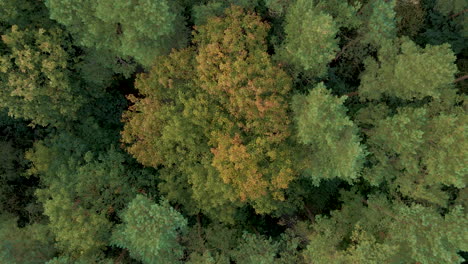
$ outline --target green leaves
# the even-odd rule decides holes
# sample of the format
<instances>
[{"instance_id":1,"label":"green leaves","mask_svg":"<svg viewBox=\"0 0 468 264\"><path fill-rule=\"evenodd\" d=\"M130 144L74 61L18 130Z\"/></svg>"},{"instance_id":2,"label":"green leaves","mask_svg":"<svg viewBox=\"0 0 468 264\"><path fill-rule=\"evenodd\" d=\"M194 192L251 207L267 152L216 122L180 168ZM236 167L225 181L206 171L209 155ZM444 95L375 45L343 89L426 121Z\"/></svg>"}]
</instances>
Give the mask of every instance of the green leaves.
<instances>
[{"instance_id":1,"label":"green leaves","mask_svg":"<svg viewBox=\"0 0 468 264\"><path fill-rule=\"evenodd\" d=\"M77 112L84 101L83 95L80 91L80 82L76 81L70 69L73 54L71 44L64 36L63 31L55 27L49 30L41 29L21 29L14 25L8 33L2 36L2 41L6 45L8 52L0 56L0 79L3 87L0 91L0 107L8 108L9 114L17 118L30 119L33 124L46 125L56 125L66 120L76 120Z\"/></svg>"},{"instance_id":2,"label":"green leaves","mask_svg":"<svg viewBox=\"0 0 468 264\"><path fill-rule=\"evenodd\" d=\"M123 224L117 226L112 236L112 243L120 247L128 249L133 257L145 263L151 264L152 263L179 263L179 259L183 256L182 246L178 244L178 240L179 232L183 232L187 226L187 222L180 213L171 208L167 202L162 202L161 204L157 204L142 195L137 195L123 212L122 217Z\"/></svg>"},{"instance_id":3,"label":"green leaves","mask_svg":"<svg viewBox=\"0 0 468 264\"><path fill-rule=\"evenodd\" d=\"M373 154L374 165L364 176L373 184L378 184L384 182L391 183L391 186L405 195L417 199L423 199L445 207L448 197L442 190L442 186L453 186L460 189L466 187L466 169L465 162L468 158L464 150L467 146L464 139L466 135L466 117L462 114L441 114L431 118L424 108L408 108L398 108L398 114L375 123L375 127L368 132L369 139L368 141L369 149Z\"/></svg>"},{"instance_id":4,"label":"green leaves","mask_svg":"<svg viewBox=\"0 0 468 264\"><path fill-rule=\"evenodd\" d=\"M391 41L396 37L396 24L395 13L394 9L396 1L391 0L389 1L370 1L363 9L367 19L365 27L361 27L362 33L364 37L363 41L372 45L378 48L385 44L386 42Z\"/></svg>"},{"instance_id":5,"label":"green leaves","mask_svg":"<svg viewBox=\"0 0 468 264\"><path fill-rule=\"evenodd\" d=\"M73 33L83 46L90 47L103 52L111 51L115 56L119 56L125 62L114 61L114 65L107 65L117 70L120 64L128 63L129 56L145 66L150 66L156 57L169 52L171 48L182 47L186 41L186 33L184 27L184 18L180 15L181 11L176 2L163 0L155 1L146 0L132 1L82 1L78 2L67 0L47 0L46 4L50 11L51 18L66 26L69 31Z\"/></svg>"},{"instance_id":6,"label":"green leaves","mask_svg":"<svg viewBox=\"0 0 468 264\"><path fill-rule=\"evenodd\" d=\"M253 0L79 0L5 0L0 2L0 112L11 117L0 119L0 263L189 263L196 264L233 263L460 263L468 250L467 217L467 143L464 42L466 14L461 0ZM119 145L136 159L123 153Z\"/></svg>"},{"instance_id":7,"label":"green leaves","mask_svg":"<svg viewBox=\"0 0 468 264\"><path fill-rule=\"evenodd\" d=\"M53 238L48 229L47 225L37 223L21 228L17 227L17 221L18 219L7 214L2 214L0 217L0 258L5 263L18 264L22 263L29 264L33 264L46 261L57 253L55 248L53 246Z\"/></svg>"},{"instance_id":8,"label":"green leaves","mask_svg":"<svg viewBox=\"0 0 468 264\"><path fill-rule=\"evenodd\" d=\"M41 177L42 188L36 191L39 200L44 206L44 215L48 216L50 221L49 226L56 238L58 247L68 255L75 259L82 257L89 258L103 257L102 251L108 245L111 231L113 224L110 220L112 215L122 209L136 193L136 188L140 185L134 180L140 177L152 177L132 168L124 155L113 147L88 145L87 141L68 133L62 133L36 143L33 149L28 152L26 156L31 162L33 166L29 172Z\"/></svg>"},{"instance_id":9,"label":"green leaves","mask_svg":"<svg viewBox=\"0 0 468 264\"><path fill-rule=\"evenodd\" d=\"M357 178L362 165L365 154L364 148L360 144L360 140L357 134L357 128L350 119L346 116L346 109L343 104L347 97L338 98L332 95L329 90L325 88L324 84L320 83L306 95L296 95L293 99L292 106L297 129L297 138L300 143L306 145L305 161L308 163L304 166L308 169L308 173L313 180L318 185L321 179L328 179L336 177L351 182Z\"/></svg>"},{"instance_id":10,"label":"green leaves","mask_svg":"<svg viewBox=\"0 0 468 264\"><path fill-rule=\"evenodd\" d=\"M281 60L291 64L295 68L296 73L301 72L313 77L322 77L326 72L326 66L335 56L335 54L338 50L338 41L336 37L338 31L338 27L333 18L328 14L321 11L314 5L313 1L303 0L298 0L289 8L286 17L285 31L286 35L284 43L280 49L280 54Z\"/></svg>"},{"instance_id":11,"label":"green leaves","mask_svg":"<svg viewBox=\"0 0 468 264\"><path fill-rule=\"evenodd\" d=\"M385 46L379 52L379 63L371 59L366 61L366 70L361 77L361 85L359 88L360 95L364 98L374 100L381 99L384 95L400 98L406 100L422 99L427 96L439 99L441 95L453 81L454 75L457 71L457 67L454 63L455 57L448 44L437 46L428 45L423 50L410 40L403 38L401 41L400 51L394 46Z\"/></svg>"},{"instance_id":12,"label":"green leaves","mask_svg":"<svg viewBox=\"0 0 468 264\"><path fill-rule=\"evenodd\" d=\"M347 193L345 197L345 203L341 211L333 211L330 218L317 217L316 223L313 227L315 231L310 236L311 241L305 252L306 258L317 263L358 263L362 262L373 263L379 263L388 262L393 263L408 262L435 263L461 263L462 259L457 255L457 251L467 249L467 234L463 227L466 223L465 213L461 207L456 207L444 216L440 215L436 210L415 204L407 205L396 201L392 203L381 197L372 197L367 200Z\"/></svg>"}]
</instances>

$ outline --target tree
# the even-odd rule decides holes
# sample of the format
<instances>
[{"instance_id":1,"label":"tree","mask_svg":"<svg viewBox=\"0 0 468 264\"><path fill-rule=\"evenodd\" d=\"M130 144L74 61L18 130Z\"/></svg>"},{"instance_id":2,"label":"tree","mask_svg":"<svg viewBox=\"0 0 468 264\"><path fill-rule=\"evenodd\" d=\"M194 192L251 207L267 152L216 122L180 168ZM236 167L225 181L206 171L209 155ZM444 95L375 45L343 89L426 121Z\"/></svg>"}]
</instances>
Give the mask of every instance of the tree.
<instances>
[{"instance_id":1,"label":"tree","mask_svg":"<svg viewBox=\"0 0 468 264\"><path fill-rule=\"evenodd\" d=\"M296 173L292 165L293 154L289 151L290 121L287 103L292 82L281 69L272 64L266 50L265 40L268 26L260 21L259 17L234 6L226 11L226 18L213 18L204 26L198 28L193 42L198 45L197 68L201 88L211 96L218 110L214 117L215 126L210 129L213 158L212 165L216 168L224 182L232 185L241 201L251 201L258 213L266 213L275 209L274 200L280 201L284 200L282 192L294 178Z\"/></svg>"},{"instance_id":2,"label":"tree","mask_svg":"<svg viewBox=\"0 0 468 264\"><path fill-rule=\"evenodd\" d=\"M279 50L280 60L289 63L293 66L295 73L304 73L312 77L321 77L326 74L327 69L327 65L335 56L335 54L338 50L338 40L336 37L339 29L332 16L322 11L321 8L316 6L314 1L303 0L299 0L290 6L286 14L285 25L285 32L286 36L284 42Z\"/></svg>"},{"instance_id":3,"label":"tree","mask_svg":"<svg viewBox=\"0 0 468 264\"><path fill-rule=\"evenodd\" d=\"M438 99L446 88L453 80L454 75L457 71L457 67L454 63L455 57L449 45L445 44L437 46L428 45L423 49L419 47L414 43L406 38L403 38L396 42L396 46L389 43L379 50L378 62L372 59L365 60L366 70L361 77L361 84L359 88L359 92L361 97L366 99L377 100L386 95L406 100L422 99L428 96Z\"/></svg>"},{"instance_id":4,"label":"tree","mask_svg":"<svg viewBox=\"0 0 468 264\"><path fill-rule=\"evenodd\" d=\"M119 68L119 64L131 64L128 59L133 58L139 63L149 67L156 57L169 52L171 48L183 47L186 41L186 31L184 27L184 19L181 14L181 9L175 1L158 0L160 1L140 0L136 2L122 1L82 1L78 2L67 0L47 0L46 4L50 11L51 18L66 26L69 31L74 35L81 45L94 49L100 53L111 53L113 57L121 57L113 61L115 65L107 65L115 69Z\"/></svg>"},{"instance_id":5,"label":"tree","mask_svg":"<svg viewBox=\"0 0 468 264\"><path fill-rule=\"evenodd\" d=\"M21 28L32 27L37 26L43 28L48 28L54 24L49 18L49 14L47 9L45 5L40 1L20 0L5 0L0 3L0 10L3 10L0 14L0 27L2 30L10 27L16 25Z\"/></svg>"},{"instance_id":6,"label":"tree","mask_svg":"<svg viewBox=\"0 0 468 264\"><path fill-rule=\"evenodd\" d=\"M278 249L278 243L273 242L271 239L265 239L249 233L244 233L238 247L233 251L232 255L234 260L238 263L255 264L253 263L264 264L268 264L277 263L276 257Z\"/></svg>"},{"instance_id":7,"label":"tree","mask_svg":"<svg viewBox=\"0 0 468 264\"><path fill-rule=\"evenodd\" d=\"M7 214L0 214L0 257L3 263L19 264L21 263L30 264L47 261L56 254L56 250L53 246L53 238L48 230L47 225L37 223L20 228L17 225L17 218Z\"/></svg>"},{"instance_id":8,"label":"tree","mask_svg":"<svg viewBox=\"0 0 468 264\"><path fill-rule=\"evenodd\" d=\"M195 76L194 61L194 50L186 49L169 55L158 60L150 73L141 75L136 81L136 87L145 98L140 99L129 97L134 103L124 115L125 126L122 132L122 141L127 144L127 150L140 162L146 166L159 168L159 177L161 181L158 187L169 201L183 205L189 214L197 214L201 209L216 218L232 221L233 213L240 204L229 197L235 196L231 187L223 183L218 174L211 164L212 155L208 144L210 121L206 116L211 114L209 106L213 99L201 92L194 83Z\"/></svg>"},{"instance_id":9,"label":"tree","mask_svg":"<svg viewBox=\"0 0 468 264\"><path fill-rule=\"evenodd\" d=\"M211 18L206 25L198 28L194 41L198 48L198 56L193 56L193 50L182 50L160 60L149 75L143 75L137 82L137 87L146 98L134 100L135 104L126 115L126 126L123 132L123 141L131 144L128 149L142 164L154 166L164 165L162 176L165 182L160 186L168 195L168 199L188 205L193 198L198 206L186 206L201 209L215 217L231 214L243 203L252 203L259 214L273 211L284 198L282 192L295 175L292 159L292 152L288 149L290 130L287 101L291 83L286 74L271 63L267 53L265 40L268 26L260 21L259 17L238 7L227 8L225 18Z\"/></svg>"},{"instance_id":10,"label":"tree","mask_svg":"<svg viewBox=\"0 0 468 264\"><path fill-rule=\"evenodd\" d=\"M456 254L460 250L465 250L468 245L466 230L462 228L467 220L462 207L455 207L443 216L434 209L415 204L405 204L401 202L391 202L382 196L373 196L366 199L357 195L348 193L343 196L344 202L341 211L333 211L330 217L321 216L316 218L316 222L313 226L313 232L310 236L310 243L304 253L307 260L316 263L383 263L387 262L394 263L406 262L435 263L462 263L462 259Z\"/></svg>"},{"instance_id":11,"label":"tree","mask_svg":"<svg viewBox=\"0 0 468 264\"><path fill-rule=\"evenodd\" d=\"M113 147L105 144L105 140L100 140L101 146L92 141L99 138L101 131L95 128L94 138L90 137L81 138L65 132L51 136L43 141L36 142L33 149L26 154L26 158L32 162L32 167L28 173L40 176L42 188L36 191L37 199L44 204L44 213L50 220L49 226L57 240L57 247L73 259L102 257L102 251L109 243L111 229L113 225L111 219L136 193L140 186L139 177L144 183L151 176L140 170L135 170L124 154L120 152Z\"/></svg>"},{"instance_id":12,"label":"tree","mask_svg":"<svg viewBox=\"0 0 468 264\"><path fill-rule=\"evenodd\" d=\"M239 6L252 11L259 6L259 0L229 0L225 1L211 0L206 3L202 4L194 5L192 12L193 16L194 24L199 26L206 23L210 17L223 16L224 10L228 8L232 5Z\"/></svg>"},{"instance_id":13,"label":"tree","mask_svg":"<svg viewBox=\"0 0 468 264\"><path fill-rule=\"evenodd\" d=\"M466 130L463 126L467 119L460 108L458 114L454 113L450 114L442 113L432 117L425 108L416 108L406 107L399 108L397 114L375 122L374 127L366 133L369 138L367 143L373 155L371 160L376 164L365 173L365 178L375 185L386 182L393 190L397 190L406 196L416 199L422 199L445 207L449 197L443 190L443 186L452 186L461 189L466 187L466 169L463 164L467 157L464 148L468 147L463 140L466 136Z\"/></svg>"},{"instance_id":14,"label":"tree","mask_svg":"<svg viewBox=\"0 0 468 264\"><path fill-rule=\"evenodd\" d=\"M183 233L188 223L181 214L173 209L167 202L156 204L149 199L141 195L137 195L129 204L127 208L122 213L123 224L117 226L112 235L112 243L120 247L128 249L133 257L145 263L178 263L183 255L182 247L178 242L179 231Z\"/></svg>"},{"instance_id":15,"label":"tree","mask_svg":"<svg viewBox=\"0 0 468 264\"><path fill-rule=\"evenodd\" d=\"M395 6L396 0L382 1L374 1L369 1L369 3L361 9L363 17L366 17L365 22L365 26L359 27L360 33L363 37L361 41L372 45L376 48L380 48L383 44L384 45L389 41L391 41L396 38L396 32Z\"/></svg>"},{"instance_id":16,"label":"tree","mask_svg":"<svg viewBox=\"0 0 468 264\"><path fill-rule=\"evenodd\" d=\"M421 31L424 26L425 19L427 12L423 7L421 1L396 1L396 5L394 9L396 13L397 27L399 36L403 36L414 37Z\"/></svg>"},{"instance_id":17,"label":"tree","mask_svg":"<svg viewBox=\"0 0 468 264\"><path fill-rule=\"evenodd\" d=\"M466 133L463 124L465 120L463 107L455 107L460 100L455 94L455 90L450 87L457 69L454 60L454 56L448 45L428 46L424 49L419 48L412 42L406 39L401 39L401 55L395 47L385 47L379 52L380 66L374 61L368 61L368 66L363 74L359 94L362 100L372 100L370 106L362 108L357 114L357 121L367 128L364 132L368 138L367 143L372 154L369 160L373 165L364 172L365 177L373 186L386 183L392 192L396 192L413 199L424 200L445 207L450 195L441 189L450 186L460 189L465 187L466 182L463 178L466 170L463 165L466 155L463 150Z\"/></svg>"},{"instance_id":18,"label":"tree","mask_svg":"<svg viewBox=\"0 0 468 264\"><path fill-rule=\"evenodd\" d=\"M12 26L11 30L1 37L8 51L0 56L0 80L4 88L0 90L0 107L8 108L9 114L17 118L30 119L33 124L46 125L57 125L65 120L75 120L77 117L76 113L85 100L81 91L80 82L76 80L70 69L72 62L73 49L70 42L64 35L63 31L58 28L53 28L49 30L41 29L21 29L17 26Z\"/></svg>"},{"instance_id":19,"label":"tree","mask_svg":"<svg viewBox=\"0 0 468 264\"><path fill-rule=\"evenodd\" d=\"M294 117L297 129L297 138L300 143L308 147L304 154L304 158L308 164L304 165L316 185L323 179L338 178L351 182L358 177L366 154L357 134L358 129L346 114L346 109L343 104L347 97L338 98L332 95L322 82L320 83L306 95L297 95L293 98L292 107L294 111Z\"/></svg>"}]
</instances>

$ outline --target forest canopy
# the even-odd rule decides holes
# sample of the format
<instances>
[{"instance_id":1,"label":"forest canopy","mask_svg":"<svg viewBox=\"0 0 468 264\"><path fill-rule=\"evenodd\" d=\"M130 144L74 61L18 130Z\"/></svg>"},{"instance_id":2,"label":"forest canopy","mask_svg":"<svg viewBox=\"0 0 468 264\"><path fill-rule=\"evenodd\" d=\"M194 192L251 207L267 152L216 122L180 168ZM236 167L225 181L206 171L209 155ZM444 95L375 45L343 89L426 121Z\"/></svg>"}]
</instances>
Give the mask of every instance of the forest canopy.
<instances>
[{"instance_id":1,"label":"forest canopy","mask_svg":"<svg viewBox=\"0 0 468 264\"><path fill-rule=\"evenodd\" d=\"M417 264L464 263L468 257L468 126L468 106L465 102L468 90L468 4L463 0L102 0L4 0L0 2L0 263L86 264L90 263L149 264L182 263L195 264L406 263Z\"/></svg>"}]
</instances>

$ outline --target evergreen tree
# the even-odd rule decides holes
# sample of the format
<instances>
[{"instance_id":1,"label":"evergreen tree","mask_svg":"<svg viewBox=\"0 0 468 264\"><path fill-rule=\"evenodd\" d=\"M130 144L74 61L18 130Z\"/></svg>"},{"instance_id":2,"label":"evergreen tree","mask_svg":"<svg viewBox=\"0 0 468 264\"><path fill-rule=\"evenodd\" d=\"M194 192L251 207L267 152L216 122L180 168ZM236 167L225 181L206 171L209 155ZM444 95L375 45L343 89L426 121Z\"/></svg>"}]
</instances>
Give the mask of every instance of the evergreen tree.
<instances>
[{"instance_id":1,"label":"evergreen tree","mask_svg":"<svg viewBox=\"0 0 468 264\"><path fill-rule=\"evenodd\" d=\"M50 220L49 226L56 238L57 247L72 258L88 258L102 257L102 251L109 243L111 229L113 224L110 220L135 194L140 185L137 178L152 177L141 171L132 169L124 155L111 146L92 144L70 133L64 132L36 143L26 156L32 162L33 166L28 173L40 176L42 187L36 193L40 202L44 204L44 213ZM94 134L95 140L99 133L98 129Z\"/></svg>"}]
</instances>

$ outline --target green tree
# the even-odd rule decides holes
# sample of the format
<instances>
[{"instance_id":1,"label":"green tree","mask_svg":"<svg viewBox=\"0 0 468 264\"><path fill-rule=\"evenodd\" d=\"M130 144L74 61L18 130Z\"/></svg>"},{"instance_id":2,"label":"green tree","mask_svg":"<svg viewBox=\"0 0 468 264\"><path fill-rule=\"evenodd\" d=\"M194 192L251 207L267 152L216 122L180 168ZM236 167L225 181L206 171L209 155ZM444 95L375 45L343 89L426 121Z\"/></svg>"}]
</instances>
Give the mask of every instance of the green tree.
<instances>
[{"instance_id":1,"label":"green tree","mask_svg":"<svg viewBox=\"0 0 468 264\"><path fill-rule=\"evenodd\" d=\"M260 264L270 264L277 263L276 257L278 249L278 243L273 242L271 238L269 239L265 239L249 233L244 233L238 247L233 251L232 256L236 263L240 263L253 264L257 263Z\"/></svg>"},{"instance_id":2,"label":"green tree","mask_svg":"<svg viewBox=\"0 0 468 264\"><path fill-rule=\"evenodd\" d=\"M318 185L322 179L339 178L351 182L357 179L363 163L365 155L364 149L357 134L358 128L349 118L346 114L346 109L343 104L347 97L338 98L332 95L322 82L320 83L306 95L297 95L293 98L292 107L294 111L294 118L296 122L298 141L302 144L307 146L304 152L304 162L308 163L304 165L316 185Z\"/></svg>"},{"instance_id":3,"label":"green tree","mask_svg":"<svg viewBox=\"0 0 468 264\"><path fill-rule=\"evenodd\" d=\"M113 57L120 57L114 60L114 65L106 65L115 69L119 68L119 64L131 64L128 58L134 58L136 62L149 67L156 57L169 52L171 48L176 48L185 45L186 39L186 31L184 27L184 19L181 14L181 10L176 1L161 0L157 1L144 0L134 1L85 1L55 0L47 0L46 4L50 11L50 17L62 24L75 36L80 45L94 49L100 53L111 53Z\"/></svg>"},{"instance_id":4,"label":"green tree","mask_svg":"<svg viewBox=\"0 0 468 264\"><path fill-rule=\"evenodd\" d=\"M8 108L9 114L17 118L23 118L31 120L33 124L46 125L56 125L66 120L73 120L77 118L77 112L84 101L83 95L80 91L80 83L72 73L70 69L73 59L73 49L69 40L64 36L64 32L58 28L53 28L49 30L41 29L21 29L17 26L12 26L11 30L1 37L8 51L0 56L0 78L3 87L0 91L0 107Z\"/></svg>"},{"instance_id":5,"label":"green tree","mask_svg":"<svg viewBox=\"0 0 468 264\"><path fill-rule=\"evenodd\" d=\"M364 176L372 185L386 184L392 192L396 192L413 199L423 200L446 207L450 194L442 190L449 186L459 189L465 188L466 182L466 169L463 165L467 157L463 149L466 147L463 140L466 136L466 115L463 107L455 107L463 98L458 98L451 86L457 68L454 63L455 57L448 45L428 46L424 49L418 47L412 42L406 39L401 39L401 55L396 47L384 47L379 52L380 66L376 61L369 60L359 88L361 100L371 100L370 105L359 110L356 120L364 127L369 150L372 154L369 159L371 166L365 170Z\"/></svg>"},{"instance_id":6,"label":"green tree","mask_svg":"<svg viewBox=\"0 0 468 264\"><path fill-rule=\"evenodd\" d=\"M463 227L467 220L466 215L462 207L455 207L443 216L434 209L415 204L405 204L401 202L391 202L381 196L374 196L367 199L354 194L347 193L343 196L344 204L341 210L332 212L330 217L320 216L316 218L316 223L312 226L313 230L309 238L310 243L304 253L307 261L317 263L413 263L417 262L424 263L462 263L462 258L456 254L461 250L466 250L468 244L466 231Z\"/></svg>"},{"instance_id":7,"label":"green tree","mask_svg":"<svg viewBox=\"0 0 468 264\"><path fill-rule=\"evenodd\" d=\"M179 232L184 232L187 225L187 220L178 212L173 209L167 202L155 203L149 199L141 195L137 195L129 204L127 208L122 213L122 219L123 223L117 226L112 235L112 243L120 247L128 249L133 257L145 263L178 263L183 255L183 248L178 242Z\"/></svg>"},{"instance_id":8,"label":"green tree","mask_svg":"<svg viewBox=\"0 0 468 264\"><path fill-rule=\"evenodd\" d=\"M363 37L361 41L372 45L377 48L379 48L384 45L389 41L391 41L396 38L396 25L395 0L382 1L370 0L367 5L362 8L362 15L365 19L364 22L364 26L359 27L360 33Z\"/></svg>"},{"instance_id":9,"label":"green tree","mask_svg":"<svg viewBox=\"0 0 468 264\"><path fill-rule=\"evenodd\" d=\"M46 7L42 1L20 0L5 0L0 3L0 28L2 32L11 26L16 25L21 28L32 27L38 27L47 29L54 26L54 22L49 19L49 15L48 11Z\"/></svg>"},{"instance_id":10,"label":"green tree","mask_svg":"<svg viewBox=\"0 0 468 264\"><path fill-rule=\"evenodd\" d=\"M374 100L378 100L385 96L391 96L406 100L422 99L427 96L438 99L449 84L453 81L454 75L457 71L453 52L448 44L436 46L427 45L424 49L419 47L407 38L402 38L394 44L389 43L379 50L378 62L373 59L367 59L365 62L366 68L361 77L361 84L359 88L359 93L362 98Z\"/></svg>"},{"instance_id":11,"label":"green tree","mask_svg":"<svg viewBox=\"0 0 468 264\"><path fill-rule=\"evenodd\" d=\"M396 1L396 5L394 9L396 13L397 24L398 34L400 36L404 35L410 37L414 37L423 29L426 15L427 15L427 11L423 7L420 1Z\"/></svg>"},{"instance_id":12,"label":"green tree","mask_svg":"<svg viewBox=\"0 0 468 264\"><path fill-rule=\"evenodd\" d=\"M29 166L29 162L25 159L24 154L26 150L32 146L34 139L40 137L44 130L42 129L32 129L25 120L12 118L7 115L7 110L0 111L0 212L13 214L19 218L19 224L23 225L28 223L32 223L41 218L40 215L41 210L40 205L35 202L34 191L37 186L37 178L33 177L27 178L24 175Z\"/></svg>"},{"instance_id":13,"label":"green tree","mask_svg":"<svg viewBox=\"0 0 468 264\"><path fill-rule=\"evenodd\" d=\"M316 5L315 1L303 0L298 0L289 7L286 14L284 31L286 35L284 42L279 49L280 60L292 65L295 73L304 73L311 77L321 77L325 75L327 70L327 65L335 56L335 54L338 50L338 43L337 34L339 29L337 24L331 15L321 10L322 8Z\"/></svg>"},{"instance_id":14,"label":"green tree","mask_svg":"<svg viewBox=\"0 0 468 264\"><path fill-rule=\"evenodd\" d=\"M0 214L0 255L1 263L5 263L18 264L22 263L26 264L43 263L51 258L56 254L56 250L53 245L53 237L50 233L46 224L41 224L37 223L20 228L17 225L17 218L6 214Z\"/></svg>"},{"instance_id":15,"label":"green tree","mask_svg":"<svg viewBox=\"0 0 468 264\"><path fill-rule=\"evenodd\" d=\"M449 114L441 113L432 117L425 108L415 108L407 107L398 109L398 113L390 117L376 121L373 128L366 132L369 139L367 143L371 152L374 165L371 169L366 170L365 178L375 185L385 182L390 185L393 190L397 190L406 196L416 199L423 199L444 206L448 200L448 194L442 191L444 186L451 186L461 189L466 187L466 170L465 162L468 158L464 150L467 146L464 139L467 135L466 126L466 115L462 110L458 109L459 114L455 113Z\"/></svg>"},{"instance_id":16,"label":"green tree","mask_svg":"<svg viewBox=\"0 0 468 264\"><path fill-rule=\"evenodd\" d=\"M206 23L210 17L222 16L224 14L224 10L228 8L232 5L239 6L252 11L259 5L259 0L229 0L225 1L211 0L206 3L195 5L193 7L192 12L194 24L198 26L202 25Z\"/></svg>"},{"instance_id":17,"label":"green tree","mask_svg":"<svg viewBox=\"0 0 468 264\"><path fill-rule=\"evenodd\" d=\"M40 176L42 187L35 192L39 201L43 203L44 213L50 220L49 227L56 238L57 247L72 258L89 258L102 257L102 251L109 243L111 229L114 224L110 221L113 215L125 206L135 194L140 185L138 179L152 176L133 168L125 155L112 147L90 143L70 133L63 132L56 135L52 135L43 141L36 142L33 149L28 152L26 156L33 164L28 173ZM94 139L99 138L99 130L94 132Z\"/></svg>"}]
</instances>

